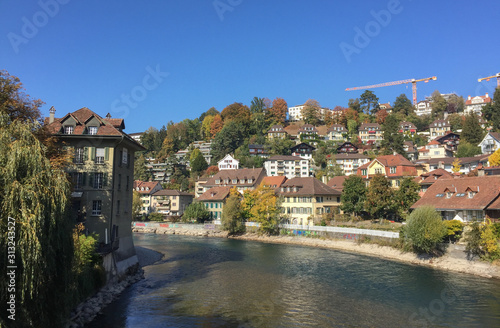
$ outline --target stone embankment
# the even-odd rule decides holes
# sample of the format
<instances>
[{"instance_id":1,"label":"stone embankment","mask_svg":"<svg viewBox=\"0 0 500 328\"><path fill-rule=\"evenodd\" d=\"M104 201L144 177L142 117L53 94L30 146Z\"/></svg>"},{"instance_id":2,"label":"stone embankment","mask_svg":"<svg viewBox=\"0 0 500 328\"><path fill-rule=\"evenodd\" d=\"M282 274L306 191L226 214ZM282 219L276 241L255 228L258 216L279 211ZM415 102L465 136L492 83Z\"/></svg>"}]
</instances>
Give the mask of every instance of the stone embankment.
<instances>
[{"instance_id":1,"label":"stone embankment","mask_svg":"<svg viewBox=\"0 0 500 328\"><path fill-rule=\"evenodd\" d=\"M228 232L214 229L214 230L189 229L184 228L183 229L182 225L178 227L144 227L136 226L132 228L132 232L145 233L168 234L173 235L177 234L177 235L200 236L213 237L217 237L228 238Z\"/></svg>"}]
</instances>

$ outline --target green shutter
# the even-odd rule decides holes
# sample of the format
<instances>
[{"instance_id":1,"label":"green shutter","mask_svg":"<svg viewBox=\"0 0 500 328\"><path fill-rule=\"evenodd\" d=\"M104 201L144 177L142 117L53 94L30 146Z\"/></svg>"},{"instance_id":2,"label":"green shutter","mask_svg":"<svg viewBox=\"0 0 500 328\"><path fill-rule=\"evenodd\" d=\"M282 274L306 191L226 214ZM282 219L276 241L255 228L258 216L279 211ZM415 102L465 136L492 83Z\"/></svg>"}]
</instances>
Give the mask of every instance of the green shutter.
<instances>
[{"instance_id":1,"label":"green shutter","mask_svg":"<svg viewBox=\"0 0 500 328\"><path fill-rule=\"evenodd\" d=\"M91 160L94 161L96 156L96 148L94 147L89 148L91 149Z\"/></svg>"},{"instance_id":2,"label":"green shutter","mask_svg":"<svg viewBox=\"0 0 500 328\"><path fill-rule=\"evenodd\" d=\"M88 147L84 147L83 156L84 154L84 162L88 160L88 155L89 149Z\"/></svg>"},{"instance_id":3,"label":"green shutter","mask_svg":"<svg viewBox=\"0 0 500 328\"><path fill-rule=\"evenodd\" d=\"M108 161L109 159L109 147L105 147L105 161Z\"/></svg>"},{"instance_id":4,"label":"green shutter","mask_svg":"<svg viewBox=\"0 0 500 328\"><path fill-rule=\"evenodd\" d=\"M89 187L93 187L93 185L94 173L89 173Z\"/></svg>"}]
</instances>

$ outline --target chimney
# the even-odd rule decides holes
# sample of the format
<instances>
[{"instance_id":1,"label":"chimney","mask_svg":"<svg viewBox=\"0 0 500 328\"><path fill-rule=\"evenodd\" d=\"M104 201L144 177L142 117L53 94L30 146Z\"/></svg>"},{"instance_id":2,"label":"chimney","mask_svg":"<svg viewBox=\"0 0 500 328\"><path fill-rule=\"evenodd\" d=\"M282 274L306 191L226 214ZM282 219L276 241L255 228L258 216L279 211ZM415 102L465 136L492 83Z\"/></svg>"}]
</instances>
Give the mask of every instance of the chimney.
<instances>
[{"instance_id":1,"label":"chimney","mask_svg":"<svg viewBox=\"0 0 500 328\"><path fill-rule=\"evenodd\" d=\"M489 94L487 92L485 95L486 98L489 98Z\"/></svg>"},{"instance_id":2,"label":"chimney","mask_svg":"<svg viewBox=\"0 0 500 328\"><path fill-rule=\"evenodd\" d=\"M49 111L50 115L49 113L49 124L53 123L55 118L55 111L56 111L54 107L52 106Z\"/></svg>"},{"instance_id":3,"label":"chimney","mask_svg":"<svg viewBox=\"0 0 500 328\"><path fill-rule=\"evenodd\" d=\"M469 94L468 99L469 100L471 100L471 96Z\"/></svg>"}]
</instances>

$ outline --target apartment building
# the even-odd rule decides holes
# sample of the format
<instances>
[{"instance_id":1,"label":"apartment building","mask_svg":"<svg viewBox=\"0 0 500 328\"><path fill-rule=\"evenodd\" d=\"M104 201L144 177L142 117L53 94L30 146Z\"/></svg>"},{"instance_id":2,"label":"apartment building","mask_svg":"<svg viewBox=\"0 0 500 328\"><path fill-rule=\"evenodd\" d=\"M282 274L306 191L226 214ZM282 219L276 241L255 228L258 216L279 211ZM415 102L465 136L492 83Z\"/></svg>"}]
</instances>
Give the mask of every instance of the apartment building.
<instances>
[{"instance_id":1,"label":"apartment building","mask_svg":"<svg viewBox=\"0 0 500 328\"><path fill-rule=\"evenodd\" d=\"M264 167L266 172L268 176L285 176L290 179L297 177L308 177L309 175L310 165L309 160L296 156L276 155L271 157L264 162Z\"/></svg>"},{"instance_id":2,"label":"apartment building","mask_svg":"<svg viewBox=\"0 0 500 328\"><path fill-rule=\"evenodd\" d=\"M135 180L134 183L133 189L141 195L140 199L141 203L140 215L148 215L152 212L154 212L152 195L163 188L158 181L144 182L146 181Z\"/></svg>"},{"instance_id":3,"label":"apartment building","mask_svg":"<svg viewBox=\"0 0 500 328\"><path fill-rule=\"evenodd\" d=\"M339 124L334 124L327 130L327 134L324 140L328 140L336 142L342 142L346 139L348 131L343 125Z\"/></svg>"},{"instance_id":4,"label":"apartment building","mask_svg":"<svg viewBox=\"0 0 500 328\"><path fill-rule=\"evenodd\" d=\"M185 210L192 202L195 195L177 190L163 189L156 192L152 195L152 206L155 212L161 213L170 216L182 216Z\"/></svg>"},{"instance_id":5,"label":"apartment building","mask_svg":"<svg viewBox=\"0 0 500 328\"><path fill-rule=\"evenodd\" d=\"M378 142L382 140L383 131L382 130L381 126L377 123L362 123L358 130L358 134L363 144L372 143Z\"/></svg>"},{"instance_id":6,"label":"apartment building","mask_svg":"<svg viewBox=\"0 0 500 328\"><path fill-rule=\"evenodd\" d=\"M482 115L482 108L487 104L491 103L492 99L490 98L488 93L487 93L483 96L478 96L472 97L469 95L465 103L464 114L474 113L474 114L478 115Z\"/></svg>"},{"instance_id":7,"label":"apartment building","mask_svg":"<svg viewBox=\"0 0 500 328\"><path fill-rule=\"evenodd\" d=\"M440 136L444 136L446 134L451 131L451 127L450 123L446 120L435 120L430 124L429 128L430 136L431 138L435 138Z\"/></svg>"}]
</instances>

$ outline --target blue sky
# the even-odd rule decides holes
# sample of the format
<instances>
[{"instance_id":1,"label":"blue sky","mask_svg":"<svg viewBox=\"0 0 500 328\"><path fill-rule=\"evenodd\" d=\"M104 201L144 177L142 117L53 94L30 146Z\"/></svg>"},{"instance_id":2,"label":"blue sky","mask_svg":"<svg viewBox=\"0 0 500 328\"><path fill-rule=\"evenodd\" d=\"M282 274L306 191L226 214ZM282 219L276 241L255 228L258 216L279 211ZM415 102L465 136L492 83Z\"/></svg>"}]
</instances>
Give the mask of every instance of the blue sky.
<instances>
[{"instance_id":1,"label":"blue sky","mask_svg":"<svg viewBox=\"0 0 500 328\"><path fill-rule=\"evenodd\" d=\"M323 107L347 106L348 99L358 97L363 91L345 91L345 88L413 78L437 77L437 81L418 84L418 100L422 100L436 89L444 93L454 92L465 97L494 92L495 81L478 83L477 78L496 74L500 71L498 38L500 5L498 1L435 1L423 0L345 1L193 0L108 1L54 0L27 1L3 0L0 5L0 68L20 78L30 95L45 102L42 112L46 117L51 106L56 108L58 117L85 106L103 116L108 112L114 117L125 118L127 133L140 132L151 126L159 128L170 121L178 122L186 118L194 119L213 106L219 110L236 101L249 105L254 96L271 98L283 97L291 107L303 103L308 99L317 99ZM398 95L405 93L411 100L411 86L399 85L372 89L382 102L393 102Z\"/></svg>"}]
</instances>

